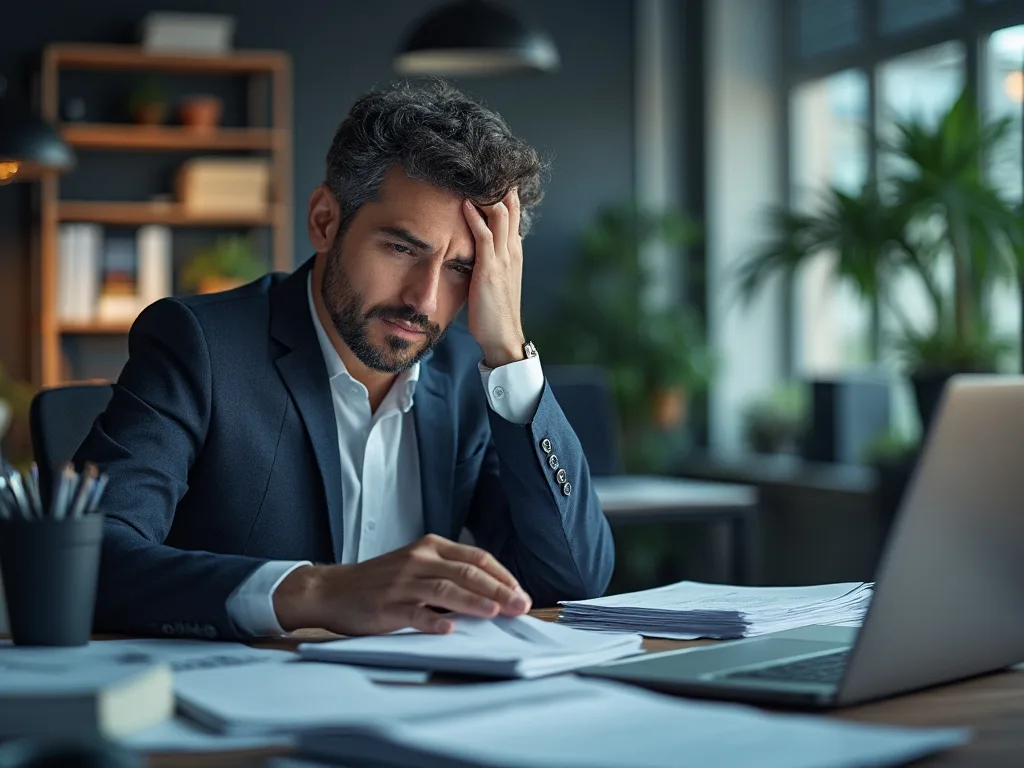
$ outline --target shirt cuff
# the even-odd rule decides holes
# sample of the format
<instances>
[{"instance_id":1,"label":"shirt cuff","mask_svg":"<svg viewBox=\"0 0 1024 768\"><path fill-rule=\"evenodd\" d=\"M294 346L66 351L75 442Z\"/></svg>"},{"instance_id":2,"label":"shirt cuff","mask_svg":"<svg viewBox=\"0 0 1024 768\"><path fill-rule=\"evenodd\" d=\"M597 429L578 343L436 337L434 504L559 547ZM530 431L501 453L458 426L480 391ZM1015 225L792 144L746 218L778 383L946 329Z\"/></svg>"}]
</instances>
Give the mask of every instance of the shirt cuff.
<instances>
[{"instance_id":1,"label":"shirt cuff","mask_svg":"<svg viewBox=\"0 0 1024 768\"><path fill-rule=\"evenodd\" d=\"M295 569L312 563L308 561L271 561L261 566L248 577L228 598L226 606L229 617L241 633L257 637L280 636L286 634L278 621L273 605L273 594L280 583Z\"/></svg>"},{"instance_id":2,"label":"shirt cuff","mask_svg":"<svg viewBox=\"0 0 1024 768\"><path fill-rule=\"evenodd\" d=\"M539 357L534 356L491 369L480 362L479 368L484 388L491 408L499 415L509 422L521 424L531 423L543 394L544 376Z\"/></svg>"}]
</instances>

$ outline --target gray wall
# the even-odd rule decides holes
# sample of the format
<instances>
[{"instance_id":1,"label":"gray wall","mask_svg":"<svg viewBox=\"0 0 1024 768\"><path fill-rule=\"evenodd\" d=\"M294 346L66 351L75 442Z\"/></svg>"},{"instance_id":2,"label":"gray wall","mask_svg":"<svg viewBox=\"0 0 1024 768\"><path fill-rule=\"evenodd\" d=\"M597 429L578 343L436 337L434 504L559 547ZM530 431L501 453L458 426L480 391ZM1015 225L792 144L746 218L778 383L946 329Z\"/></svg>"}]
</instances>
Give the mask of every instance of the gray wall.
<instances>
[{"instance_id":1,"label":"gray wall","mask_svg":"<svg viewBox=\"0 0 1024 768\"><path fill-rule=\"evenodd\" d=\"M524 310L527 333L557 298L566 261L571 256L578 233L599 205L633 196L633 3L629 0L504 0L508 5L522 9L553 35L562 56L562 71L552 76L517 76L457 83L504 115L514 130L553 159L547 196L533 234L526 242ZM235 47L283 49L294 58L295 260L300 261L310 253L303 222L309 191L321 180L324 156L334 130L359 92L395 78L390 59L409 23L438 3L419 0L379 0L375 2L235 0L212 0L191 3L161 0L158 9L231 13L238 19ZM7 3L4 28L17 31L6 36L0 52L0 72L9 78L9 97L26 98L42 46L51 41L131 42L134 26L149 7L136 0L94 0L85 6L64 1ZM34 221L30 190L23 185L0 188L0 362L17 375L28 375L30 360L30 256ZM123 161L109 165L125 174L131 173Z\"/></svg>"}]
</instances>

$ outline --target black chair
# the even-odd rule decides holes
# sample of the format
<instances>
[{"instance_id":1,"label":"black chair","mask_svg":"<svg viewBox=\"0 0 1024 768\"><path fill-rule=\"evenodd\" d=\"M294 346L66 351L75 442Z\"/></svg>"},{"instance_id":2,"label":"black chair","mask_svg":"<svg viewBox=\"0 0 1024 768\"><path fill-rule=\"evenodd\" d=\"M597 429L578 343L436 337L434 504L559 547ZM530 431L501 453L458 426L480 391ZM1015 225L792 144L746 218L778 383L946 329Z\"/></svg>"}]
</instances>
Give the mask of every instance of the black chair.
<instances>
[{"instance_id":1,"label":"black chair","mask_svg":"<svg viewBox=\"0 0 1024 768\"><path fill-rule=\"evenodd\" d=\"M59 474L61 465L71 459L88 434L97 416L103 412L112 396L112 389L110 384L77 384L42 390L32 400L30 411L30 431L35 461L38 466L41 491L45 494L53 487L54 478Z\"/></svg>"},{"instance_id":2,"label":"black chair","mask_svg":"<svg viewBox=\"0 0 1024 768\"><path fill-rule=\"evenodd\" d=\"M618 429L618 419L609 372L600 366L568 366L546 365L544 371L547 382L580 442L592 476L604 476L622 474L623 466Z\"/></svg>"}]
</instances>

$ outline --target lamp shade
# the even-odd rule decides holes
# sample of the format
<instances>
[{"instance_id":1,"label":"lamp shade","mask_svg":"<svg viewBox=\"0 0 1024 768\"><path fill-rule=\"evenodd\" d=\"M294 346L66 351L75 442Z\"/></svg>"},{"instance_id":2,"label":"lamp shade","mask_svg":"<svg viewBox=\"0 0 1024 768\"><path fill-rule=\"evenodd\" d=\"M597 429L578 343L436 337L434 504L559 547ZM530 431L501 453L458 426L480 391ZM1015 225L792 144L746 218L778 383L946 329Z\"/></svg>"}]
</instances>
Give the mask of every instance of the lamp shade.
<instances>
[{"instance_id":1,"label":"lamp shade","mask_svg":"<svg viewBox=\"0 0 1024 768\"><path fill-rule=\"evenodd\" d=\"M508 10L485 0L459 0L434 11L417 23L395 59L396 70L405 75L467 76L525 72L549 72L557 70L560 62L556 47L548 35L532 27Z\"/></svg>"},{"instance_id":2,"label":"lamp shade","mask_svg":"<svg viewBox=\"0 0 1024 768\"><path fill-rule=\"evenodd\" d=\"M21 109L10 103L10 98L0 98L0 185L20 181L29 181L39 178L45 171L63 171L74 166L74 154L53 126L26 109Z\"/></svg>"}]
</instances>

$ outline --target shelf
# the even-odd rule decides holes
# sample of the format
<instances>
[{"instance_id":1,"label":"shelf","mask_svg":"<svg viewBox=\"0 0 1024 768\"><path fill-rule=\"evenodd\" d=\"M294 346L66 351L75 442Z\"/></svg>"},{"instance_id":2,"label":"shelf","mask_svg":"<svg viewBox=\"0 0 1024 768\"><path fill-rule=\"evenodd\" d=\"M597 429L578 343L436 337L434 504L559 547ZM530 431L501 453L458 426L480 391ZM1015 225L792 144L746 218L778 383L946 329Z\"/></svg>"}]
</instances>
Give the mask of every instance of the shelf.
<instances>
[{"instance_id":1,"label":"shelf","mask_svg":"<svg viewBox=\"0 0 1024 768\"><path fill-rule=\"evenodd\" d=\"M65 140L75 148L121 150L257 150L272 151L280 138L285 138L282 132L264 128L223 128L207 132L176 126L149 126L126 124L64 124L60 130Z\"/></svg>"},{"instance_id":2,"label":"shelf","mask_svg":"<svg viewBox=\"0 0 1024 768\"><path fill-rule=\"evenodd\" d=\"M234 215L200 216L189 215L178 203L142 202L59 201L57 216L59 221L74 221L126 226L152 224L163 224L171 226L217 227L244 226L271 226L276 223L275 208L271 207L264 215Z\"/></svg>"},{"instance_id":3,"label":"shelf","mask_svg":"<svg viewBox=\"0 0 1024 768\"><path fill-rule=\"evenodd\" d=\"M131 327L132 321L108 322L90 321L92 322L62 322L59 326L59 332L64 335L127 335Z\"/></svg>"},{"instance_id":4,"label":"shelf","mask_svg":"<svg viewBox=\"0 0 1024 768\"><path fill-rule=\"evenodd\" d=\"M245 51L231 52L221 55L170 53L152 53L138 46L61 43L52 45L47 49L51 60L57 67L103 69L117 69L228 74L272 73L286 70L288 66L288 54L272 51Z\"/></svg>"}]
</instances>

